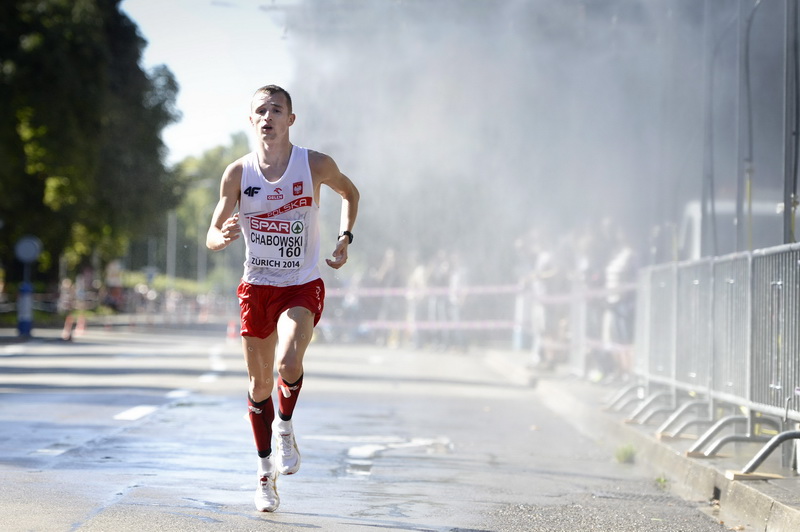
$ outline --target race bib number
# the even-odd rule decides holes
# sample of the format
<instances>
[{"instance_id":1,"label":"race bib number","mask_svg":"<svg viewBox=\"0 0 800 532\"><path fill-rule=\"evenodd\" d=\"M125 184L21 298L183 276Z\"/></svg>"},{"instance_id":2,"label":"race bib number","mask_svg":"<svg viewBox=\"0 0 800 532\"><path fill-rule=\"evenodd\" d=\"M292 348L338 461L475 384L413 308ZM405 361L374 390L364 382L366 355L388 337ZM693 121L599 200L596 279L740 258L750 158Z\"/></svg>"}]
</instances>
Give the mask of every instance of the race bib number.
<instances>
[{"instance_id":1,"label":"race bib number","mask_svg":"<svg viewBox=\"0 0 800 532\"><path fill-rule=\"evenodd\" d=\"M285 269L299 268L304 261L306 234L304 221L298 220L290 221L284 220L268 219L253 217L250 221L250 255L249 259L252 266Z\"/></svg>"}]
</instances>

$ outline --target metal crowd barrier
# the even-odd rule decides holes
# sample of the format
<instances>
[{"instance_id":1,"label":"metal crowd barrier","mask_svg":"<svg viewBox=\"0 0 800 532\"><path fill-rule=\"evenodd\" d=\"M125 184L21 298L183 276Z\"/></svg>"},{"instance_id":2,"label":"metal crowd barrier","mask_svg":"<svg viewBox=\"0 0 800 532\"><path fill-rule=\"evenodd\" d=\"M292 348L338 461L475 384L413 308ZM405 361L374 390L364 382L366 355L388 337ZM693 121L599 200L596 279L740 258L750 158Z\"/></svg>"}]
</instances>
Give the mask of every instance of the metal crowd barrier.
<instances>
[{"instance_id":1,"label":"metal crowd barrier","mask_svg":"<svg viewBox=\"0 0 800 532\"><path fill-rule=\"evenodd\" d=\"M715 318L713 332L713 365L712 388L713 396L719 400L734 403L744 398L749 398L748 385L748 371L751 331L751 255L748 253L726 257L713 261L713 277L715 281L713 291L713 314Z\"/></svg>"},{"instance_id":2,"label":"metal crowd barrier","mask_svg":"<svg viewBox=\"0 0 800 532\"><path fill-rule=\"evenodd\" d=\"M636 295L636 313L634 339L634 363L633 370L635 375L646 375L648 370L648 355L650 347L651 323L651 307L650 303L652 296L652 282L653 268L642 269L639 273L637 282L638 288ZM636 385L634 389L639 388Z\"/></svg>"},{"instance_id":3,"label":"metal crowd barrier","mask_svg":"<svg viewBox=\"0 0 800 532\"><path fill-rule=\"evenodd\" d=\"M709 259L685 265L677 270L676 319L676 330L681 332L675 337L675 377L676 387L691 393L707 393L710 383L712 357L708 356L711 351L711 340L713 323L712 312L712 263Z\"/></svg>"},{"instance_id":4,"label":"metal crowd barrier","mask_svg":"<svg viewBox=\"0 0 800 532\"><path fill-rule=\"evenodd\" d=\"M797 339L800 328L800 291L798 287L798 277L800 270L800 247L791 247L782 249L764 250L753 254L753 333L752 398L754 406L766 412L778 415L785 415L795 421L800 421L800 413L794 400L797 387L800 386L800 359L800 344Z\"/></svg>"},{"instance_id":5,"label":"metal crowd barrier","mask_svg":"<svg viewBox=\"0 0 800 532\"><path fill-rule=\"evenodd\" d=\"M676 299L675 284L676 268L673 263L652 268L650 279L648 308L649 326L649 335L647 347L647 375L652 382L664 384L670 384L674 379L675 357Z\"/></svg>"},{"instance_id":6,"label":"metal crowd barrier","mask_svg":"<svg viewBox=\"0 0 800 532\"><path fill-rule=\"evenodd\" d=\"M800 438L800 406L797 399L800 394L800 245L795 244L699 261L665 264L644 268L639 277L636 337L636 366L638 404L629 421L643 424L659 413L670 414L657 430L659 437L679 436L691 425L710 425L689 450L687 455L711 457L730 442L767 442L761 451L737 475L752 475L765 459L784 442ZM783 446L783 467L797 464L789 447ZM686 421L686 414L699 408L701 413ZM734 433L718 437L726 428L734 427Z\"/></svg>"}]
</instances>

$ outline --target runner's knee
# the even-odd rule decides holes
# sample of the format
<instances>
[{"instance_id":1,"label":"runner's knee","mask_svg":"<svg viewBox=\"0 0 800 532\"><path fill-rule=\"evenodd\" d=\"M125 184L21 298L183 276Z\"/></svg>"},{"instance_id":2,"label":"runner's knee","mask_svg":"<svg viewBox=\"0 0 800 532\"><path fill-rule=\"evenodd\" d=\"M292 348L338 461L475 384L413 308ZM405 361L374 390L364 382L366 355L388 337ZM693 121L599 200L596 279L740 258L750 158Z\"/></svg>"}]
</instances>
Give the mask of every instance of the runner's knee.
<instances>
[{"instance_id":1,"label":"runner's knee","mask_svg":"<svg viewBox=\"0 0 800 532\"><path fill-rule=\"evenodd\" d=\"M262 380L250 379L249 391L251 399L256 402L260 402L266 399L271 395L274 384L274 380L272 377Z\"/></svg>"},{"instance_id":2,"label":"runner's knee","mask_svg":"<svg viewBox=\"0 0 800 532\"><path fill-rule=\"evenodd\" d=\"M303 367L302 362L299 358L293 357L285 357L278 363L278 374L288 382L293 382L303 374Z\"/></svg>"}]
</instances>

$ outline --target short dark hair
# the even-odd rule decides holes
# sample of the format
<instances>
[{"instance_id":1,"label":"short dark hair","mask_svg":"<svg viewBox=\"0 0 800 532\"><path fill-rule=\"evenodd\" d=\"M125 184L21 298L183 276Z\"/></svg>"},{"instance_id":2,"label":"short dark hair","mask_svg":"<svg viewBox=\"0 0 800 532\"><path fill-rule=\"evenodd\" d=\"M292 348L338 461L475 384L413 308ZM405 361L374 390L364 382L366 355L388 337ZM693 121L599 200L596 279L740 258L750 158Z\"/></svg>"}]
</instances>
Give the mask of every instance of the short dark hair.
<instances>
[{"instance_id":1,"label":"short dark hair","mask_svg":"<svg viewBox=\"0 0 800 532\"><path fill-rule=\"evenodd\" d=\"M292 100L291 96L288 91L277 85L272 84L261 87L254 92L254 97L259 94L269 94L267 95L283 94L287 101L288 106L288 110L290 114L293 112Z\"/></svg>"}]
</instances>

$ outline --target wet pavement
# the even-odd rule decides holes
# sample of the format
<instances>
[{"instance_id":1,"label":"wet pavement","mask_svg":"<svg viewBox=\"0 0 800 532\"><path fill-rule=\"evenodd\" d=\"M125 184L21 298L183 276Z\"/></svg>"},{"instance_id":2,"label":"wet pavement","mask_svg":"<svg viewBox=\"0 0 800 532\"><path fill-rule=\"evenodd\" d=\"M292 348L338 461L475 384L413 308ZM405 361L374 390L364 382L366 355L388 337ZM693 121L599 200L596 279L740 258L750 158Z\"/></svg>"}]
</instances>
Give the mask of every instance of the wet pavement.
<instances>
[{"instance_id":1,"label":"wet pavement","mask_svg":"<svg viewBox=\"0 0 800 532\"><path fill-rule=\"evenodd\" d=\"M306 378L293 423L304 461L299 473L278 479L281 506L276 513L261 514L253 509L256 459L245 404L246 377L237 341L226 340L224 330L111 330L91 328L71 343L45 338L0 344L0 528L4 530L287 530L576 531L714 531L727 530L704 512L706 504L685 501L664 490L662 481L643 465L617 463L614 448L572 426L542 400L542 391L506 375L508 370L491 363L483 351L466 354L382 349L378 347L312 344L306 360Z\"/></svg>"}]
</instances>

